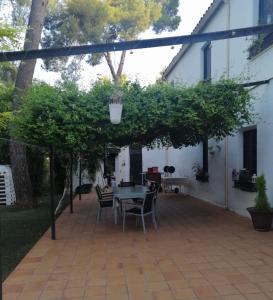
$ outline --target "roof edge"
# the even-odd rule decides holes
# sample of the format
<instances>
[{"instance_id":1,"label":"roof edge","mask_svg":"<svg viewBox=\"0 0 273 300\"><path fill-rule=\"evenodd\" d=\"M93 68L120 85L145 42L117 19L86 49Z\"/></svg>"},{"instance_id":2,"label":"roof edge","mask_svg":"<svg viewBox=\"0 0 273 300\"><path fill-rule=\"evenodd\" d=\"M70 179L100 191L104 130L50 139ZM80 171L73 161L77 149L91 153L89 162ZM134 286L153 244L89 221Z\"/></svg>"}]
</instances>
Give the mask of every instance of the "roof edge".
<instances>
[{"instance_id":1,"label":"roof edge","mask_svg":"<svg viewBox=\"0 0 273 300\"><path fill-rule=\"evenodd\" d=\"M214 0L203 15L193 30L191 34L196 34L201 32L206 26L210 20L211 18L225 1L226 0ZM180 60L183 56L189 49L192 45L193 44L184 44L186 45L182 45L181 49L179 51L174 57L166 69L163 74L163 78L167 78L170 73Z\"/></svg>"}]
</instances>

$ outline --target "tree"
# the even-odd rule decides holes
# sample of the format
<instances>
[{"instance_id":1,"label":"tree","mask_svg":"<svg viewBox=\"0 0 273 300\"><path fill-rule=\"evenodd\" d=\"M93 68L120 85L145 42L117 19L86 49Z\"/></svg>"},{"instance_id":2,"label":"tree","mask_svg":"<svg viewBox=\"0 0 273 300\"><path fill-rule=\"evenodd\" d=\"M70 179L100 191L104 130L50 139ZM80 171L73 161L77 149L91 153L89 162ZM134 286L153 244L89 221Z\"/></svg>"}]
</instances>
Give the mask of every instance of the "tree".
<instances>
[{"instance_id":1,"label":"tree","mask_svg":"<svg viewBox=\"0 0 273 300\"><path fill-rule=\"evenodd\" d=\"M5 139L9 139L9 123L11 119L12 115L12 111L11 107L13 86L16 74L16 68L14 64L9 62L0 63L0 137ZM0 19L0 51L5 51L10 50L16 48L19 44L19 35L21 31L21 27L12 27L11 25ZM10 160L8 154L8 144L6 140L0 140L0 164L9 164Z\"/></svg>"},{"instance_id":2,"label":"tree","mask_svg":"<svg viewBox=\"0 0 273 300\"><path fill-rule=\"evenodd\" d=\"M159 33L165 30L171 31L176 29L180 22L180 17L176 15L178 12L179 0L109 0L105 1L77 0L64 0L48 13L45 23L44 36L41 43L45 47L56 47L80 44L110 42L137 39L142 32L152 27L155 32ZM108 65L113 79L117 85L120 81L125 61L126 51L121 51L120 60L116 69L110 52L91 55L87 56L87 62L94 66L100 63L103 57L106 59ZM53 70L60 69L59 59L45 61L45 68ZM62 63L68 59L63 58Z\"/></svg>"},{"instance_id":3,"label":"tree","mask_svg":"<svg viewBox=\"0 0 273 300\"><path fill-rule=\"evenodd\" d=\"M222 81L212 84L205 84L201 83L191 87L174 87L166 83L153 85L143 88L137 83L131 83L125 82L119 86L123 95L124 110L122 124L113 127L109 120L108 103L113 91L117 89L116 85L108 80L104 80L96 83L90 91L80 91L74 83L64 83L60 85L50 86L44 83L34 84L26 96L22 109L15 119L17 138L41 146L54 145L55 150L63 156L64 168L68 165L68 155L72 150L76 153L81 151L81 157L87 159L89 171L93 172L97 170L98 162L104 158L104 145L108 143L119 147L137 143L148 146L160 145L171 146L178 148L191 145L195 145L202 141L204 137L209 138L215 137L220 139L232 133L243 125L251 120L251 98L248 91L233 81ZM67 169L63 197L68 189L69 183L69 174Z\"/></svg>"},{"instance_id":4,"label":"tree","mask_svg":"<svg viewBox=\"0 0 273 300\"><path fill-rule=\"evenodd\" d=\"M17 137L23 139L35 144L44 145L53 144L56 148L68 152L73 149L95 154L100 147L109 142L118 146L125 146L137 142L143 145L151 146L158 142L162 145L173 146L177 148L195 145L203 141L204 137L220 139L233 133L243 125L249 123L251 119L251 98L249 92L232 80L222 80L212 84L206 84L200 83L191 87L175 87L169 84L156 84L143 88L137 83L127 83L120 86L123 94L124 112L121 124L113 127L109 120L108 104L111 94L116 88L115 84L107 82L99 82L88 92L79 91L75 85L53 87L42 83L35 85L27 95L21 111L16 118Z\"/></svg>"},{"instance_id":5,"label":"tree","mask_svg":"<svg viewBox=\"0 0 273 300\"><path fill-rule=\"evenodd\" d=\"M0 19L0 51L9 51L13 49L16 49L19 45L19 35L21 31L22 27L13 27L9 24L5 23L4 21ZM0 63L0 86L3 87L3 85L9 84L13 84L15 79L16 73L16 69L15 65L9 62L4 62Z\"/></svg>"},{"instance_id":6,"label":"tree","mask_svg":"<svg viewBox=\"0 0 273 300\"><path fill-rule=\"evenodd\" d=\"M32 189L26 155L26 146L14 142L10 142L10 158L17 199L17 203L23 206L25 205L32 206ZM29 19L24 42L24 50L37 49L40 42L46 8L47 6L47 0L33 0L31 6ZM19 66L18 72L16 77L15 86L12 103L12 108L15 116L22 104L23 97L26 91L31 85L36 64L36 60L29 60L27 61L22 61Z\"/></svg>"}]
</instances>

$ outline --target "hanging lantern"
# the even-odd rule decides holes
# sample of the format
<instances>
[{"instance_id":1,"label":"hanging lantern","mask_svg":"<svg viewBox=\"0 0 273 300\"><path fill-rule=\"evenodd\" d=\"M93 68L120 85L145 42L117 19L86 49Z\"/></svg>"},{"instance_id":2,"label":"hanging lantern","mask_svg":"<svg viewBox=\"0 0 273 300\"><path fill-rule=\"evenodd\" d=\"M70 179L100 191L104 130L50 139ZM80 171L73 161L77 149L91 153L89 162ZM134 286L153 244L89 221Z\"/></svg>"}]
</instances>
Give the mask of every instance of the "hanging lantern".
<instances>
[{"instance_id":1,"label":"hanging lantern","mask_svg":"<svg viewBox=\"0 0 273 300\"><path fill-rule=\"evenodd\" d=\"M123 95L121 91L116 91L112 96L109 105L110 116L110 120L112 124L119 124L121 121L122 110L123 106L122 101L122 97Z\"/></svg>"}]
</instances>

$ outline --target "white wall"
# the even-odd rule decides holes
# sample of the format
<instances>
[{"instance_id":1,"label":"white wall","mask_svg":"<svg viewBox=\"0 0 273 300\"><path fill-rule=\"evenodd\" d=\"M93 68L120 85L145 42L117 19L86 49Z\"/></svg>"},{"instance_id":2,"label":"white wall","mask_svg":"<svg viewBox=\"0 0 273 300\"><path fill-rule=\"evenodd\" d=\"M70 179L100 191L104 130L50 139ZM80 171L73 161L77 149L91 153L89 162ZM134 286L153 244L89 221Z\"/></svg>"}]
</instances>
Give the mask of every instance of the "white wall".
<instances>
[{"instance_id":1,"label":"white wall","mask_svg":"<svg viewBox=\"0 0 273 300\"><path fill-rule=\"evenodd\" d=\"M248 215L245 208L254 204L256 194L235 189L232 180L232 172L234 168L238 170L243 168L243 128L239 133L227 138L227 142L223 141L219 143L220 149L216 148L215 154L209 154L209 183L196 182L192 169L193 164L199 162L202 166L202 145L177 150L170 148L168 152L168 165L175 165L177 176L188 176L190 180L188 191L191 195L224 207L225 200L228 200L229 208L242 215ZM273 47L269 48L251 60L247 60L248 54L247 49L252 41L252 36L221 41L212 41L212 77L215 81L222 76L243 77L243 81L255 81L268 79L273 77ZM268 85L263 85L253 90L253 95L256 99L254 109L258 115L253 125L257 126L257 146L258 155L257 159L258 175L264 172L268 185L267 193L273 206L273 157L272 153L273 145L273 81ZM230 14L228 8L228 1L220 7L203 32L208 32L243 27L253 26L257 24L258 0L230 0ZM182 83L186 85L191 85L202 79L202 52L203 42L192 45L168 76L168 81L177 84ZM167 151L158 151L143 152L143 159L145 167L151 164L161 166ZM228 163L227 178L228 191L226 199L225 194L225 157ZM215 140L209 140L209 146L215 145Z\"/></svg>"},{"instance_id":2,"label":"white wall","mask_svg":"<svg viewBox=\"0 0 273 300\"><path fill-rule=\"evenodd\" d=\"M159 172L164 172L163 167L164 169L164 166L168 165L168 152L166 148L156 149L150 150L152 149L143 148L142 151L142 168L143 172L146 172L148 168L153 167L157 167L159 168Z\"/></svg>"},{"instance_id":3,"label":"white wall","mask_svg":"<svg viewBox=\"0 0 273 300\"><path fill-rule=\"evenodd\" d=\"M116 158L115 159L115 173L116 183L119 184L121 180L125 181L129 181L130 179L130 162L129 147L123 147Z\"/></svg>"}]
</instances>

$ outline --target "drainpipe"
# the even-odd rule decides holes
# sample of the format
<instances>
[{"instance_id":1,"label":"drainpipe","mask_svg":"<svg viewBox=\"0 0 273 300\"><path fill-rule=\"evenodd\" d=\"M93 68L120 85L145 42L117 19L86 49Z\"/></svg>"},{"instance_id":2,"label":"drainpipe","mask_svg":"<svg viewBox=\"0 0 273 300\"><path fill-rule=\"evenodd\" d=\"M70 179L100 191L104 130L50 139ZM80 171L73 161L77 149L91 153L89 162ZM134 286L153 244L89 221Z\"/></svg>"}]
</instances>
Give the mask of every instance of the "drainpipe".
<instances>
[{"instance_id":1,"label":"drainpipe","mask_svg":"<svg viewBox=\"0 0 273 300\"><path fill-rule=\"evenodd\" d=\"M228 159L228 135L225 139L224 143L225 145L225 162L224 160L225 166L225 185L224 192L225 190L224 201L224 205L225 209L229 209L229 183L229 178ZM227 47L226 56L226 74L227 80L230 76L230 39L227 39L226 42L226 49ZM230 25L231 9L230 4L230 0L225 0L225 2L227 6L227 17L226 24L227 30L229 30L231 26Z\"/></svg>"}]
</instances>

